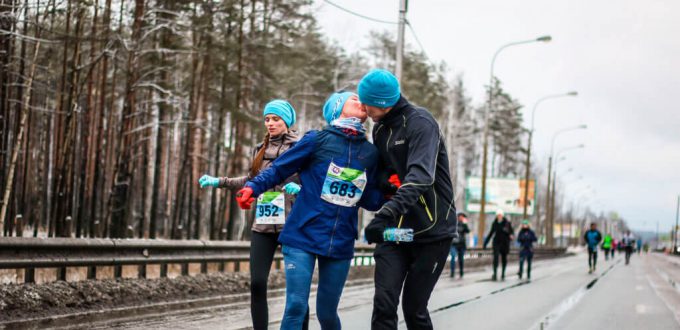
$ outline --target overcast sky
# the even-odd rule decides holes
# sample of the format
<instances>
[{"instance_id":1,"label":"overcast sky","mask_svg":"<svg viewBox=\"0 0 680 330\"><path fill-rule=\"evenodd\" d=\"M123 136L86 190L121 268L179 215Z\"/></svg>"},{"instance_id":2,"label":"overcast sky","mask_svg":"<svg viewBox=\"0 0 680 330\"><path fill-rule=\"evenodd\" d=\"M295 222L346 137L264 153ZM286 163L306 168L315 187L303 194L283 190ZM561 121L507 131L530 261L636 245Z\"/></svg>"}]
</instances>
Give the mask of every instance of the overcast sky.
<instances>
[{"instance_id":1,"label":"overcast sky","mask_svg":"<svg viewBox=\"0 0 680 330\"><path fill-rule=\"evenodd\" d=\"M557 139L556 150L583 143L586 149L565 152L566 160L560 164L561 169L574 168L572 173L563 175L568 196L576 196L589 185L596 191L589 206L600 211L617 211L635 229L655 230L658 220L661 232L670 230L674 224L677 196L680 192L680 96L680 2L669 0L563 0L559 1L529 0L518 1L498 0L457 1L453 0L411 0L409 6L408 18L429 57L435 61L445 61L451 69L451 78L461 72L476 105L483 99L484 85L488 83L491 58L496 49L506 43L550 34L554 41L512 47L502 52L497 59L495 73L509 92L525 105L525 121L529 124L533 103L542 96L576 90L580 96L546 101L537 109L534 160L546 164L553 132L566 127L587 123L588 130L564 133ZM320 0L316 0L313 8L325 35L350 51L366 49L369 30L387 30L396 33L396 26L376 23L350 15ZM391 21L397 21L399 0L331 0L335 3L364 15ZM418 47L412 34L407 31L406 40L411 47Z\"/></svg>"}]
</instances>

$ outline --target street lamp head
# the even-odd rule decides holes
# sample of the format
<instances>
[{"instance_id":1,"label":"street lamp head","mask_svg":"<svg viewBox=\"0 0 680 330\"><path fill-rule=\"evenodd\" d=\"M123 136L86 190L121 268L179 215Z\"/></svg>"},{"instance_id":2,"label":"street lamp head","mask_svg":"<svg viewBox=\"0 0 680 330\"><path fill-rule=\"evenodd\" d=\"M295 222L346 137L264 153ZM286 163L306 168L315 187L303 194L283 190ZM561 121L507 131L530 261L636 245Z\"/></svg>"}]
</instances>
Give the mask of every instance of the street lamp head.
<instances>
[{"instance_id":1,"label":"street lamp head","mask_svg":"<svg viewBox=\"0 0 680 330\"><path fill-rule=\"evenodd\" d=\"M571 91L566 94L569 96L578 96L578 92L576 91Z\"/></svg>"},{"instance_id":2,"label":"street lamp head","mask_svg":"<svg viewBox=\"0 0 680 330\"><path fill-rule=\"evenodd\" d=\"M536 41L541 42L550 42L552 39L550 35L547 35L539 37L536 39Z\"/></svg>"},{"instance_id":3,"label":"street lamp head","mask_svg":"<svg viewBox=\"0 0 680 330\"><path fill-rule=\"evenodd\" d=\"M576 147L578 148L583 148L586 146L583 144L581 144Z\"/></svg>"},{"instance_id":4,"label":"street lamp head","mask_svg":"<svg viewBox=\"0 0 680 330\"><path fill-rule=\"evenodd\" d=\"M578 126L579 129L587 129L587 125L583 124L583 125Z\"/></svg>"}]
</instances>

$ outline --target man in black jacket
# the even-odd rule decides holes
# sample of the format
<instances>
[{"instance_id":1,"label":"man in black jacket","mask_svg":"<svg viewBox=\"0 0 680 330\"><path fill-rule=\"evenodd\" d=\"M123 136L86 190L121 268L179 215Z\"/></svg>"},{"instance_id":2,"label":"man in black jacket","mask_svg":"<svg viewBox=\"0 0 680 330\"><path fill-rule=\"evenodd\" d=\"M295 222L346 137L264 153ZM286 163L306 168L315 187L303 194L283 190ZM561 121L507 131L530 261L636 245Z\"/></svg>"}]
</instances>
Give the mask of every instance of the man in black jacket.
<instances>
[{"instance_id":1,"label":"man in black jacket","mask_svg":"<svg viewBox=\"0 0 680 330\"><path fill-rule=\"evenodd\" d=\"M378 243L374 255L376 261L374 306L372 320L372 329L397 329L398 322L397 309L403 286L402 308L408 329L433 329L427 308L430 295L445 265L452 239L456 234L456 211L453 200L454 196L449 171L448 157L438 125L433 116L425 109L412 105L401 94L396 77L386 70L373 70L362 79L358 87L359 98L369 115L376 124L373 130L373 141L379 151L381 168L388 173L397 175L402 184L395 194L377 213L365 231L367 240L372 243ZM413 235L401 236L406 230Z\"/></svg>"},{"instance_id":2,"label":"man in black jacket","mask_svg":"<svg viewBox=\"0 0 680 330\"><path fill-rule=\"evenodd\" d=\"M499 209L496 213L496 219L491 226L490 230L484 242L483 246L484 250L493 236L493 273L492 280L497 281L497 272L499 255L501 257L502 265L502 270L501 279L504 280L507 263L507 258L510 248L510 243L513 239L514 235L514 231L511 224L504 216L503 211Z\"/></svg>"},{"instance_id":3,"label":"man in black jacket","mask_svg":"<svg viewBox=\"0 0 680 330\"><path fill-rule=\"evenodd\" d=\"M450 277L453 278L455 274L455 266L457 261L459 265L459 274L462 279L464 275L464 257L466 249L466 234L471 233L467 223L468 221L466 214L462 213L459 213L457 218L458 222L456 227L458 235L457 235L456 239L452 241L452 245L450 251L451 258L450 267L451 268Z\"/></svg>"}]
</instances>

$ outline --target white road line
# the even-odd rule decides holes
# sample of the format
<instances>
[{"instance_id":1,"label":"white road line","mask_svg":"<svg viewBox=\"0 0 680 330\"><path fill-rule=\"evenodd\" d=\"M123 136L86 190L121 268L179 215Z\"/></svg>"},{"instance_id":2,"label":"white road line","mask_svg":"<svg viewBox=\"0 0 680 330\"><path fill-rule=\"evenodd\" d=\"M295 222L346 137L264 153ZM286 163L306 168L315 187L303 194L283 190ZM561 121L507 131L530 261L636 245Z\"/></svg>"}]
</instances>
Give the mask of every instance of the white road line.
<instances>
[{"instance_id":1,"label":"white road line","mask_svg":"<svg viewBox=\"0 0 680 330\"><path fill-rule=\"evenodd\" d=\"M555 323L577 304L586 294L591 287L598 281L600 280L616 266L620 262L616 262L610 266L607 270L593 280L585 287L583 287L568 297L561 303L548 313L548 315L536 322L530 329L545 329L549 327L549 325Z\"/></svg>"}]
</instances>

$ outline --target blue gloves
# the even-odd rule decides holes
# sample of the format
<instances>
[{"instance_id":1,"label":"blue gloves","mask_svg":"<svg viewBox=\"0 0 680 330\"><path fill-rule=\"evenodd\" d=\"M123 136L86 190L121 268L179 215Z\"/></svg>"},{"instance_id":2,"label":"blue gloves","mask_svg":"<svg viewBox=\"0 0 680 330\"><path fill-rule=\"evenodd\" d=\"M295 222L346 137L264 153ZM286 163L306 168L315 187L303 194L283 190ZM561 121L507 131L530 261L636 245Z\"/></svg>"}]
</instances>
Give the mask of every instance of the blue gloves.
<instances>
[{"instance_id":1,"label":"blue gloves","mask_svg":"<svg viewBox=\"0 0 680 330\"><path fill-rule=\"evenodd\" d=\"M202 189L203 188L207 186L211 186L217 188L219 184L219 178L213 177L209 175L203 175L198 181Z\"/></svg>"},{"instance_id":2,"label":"blue gloves","mask_svg":"<svg viewBox=\"0 0 680 330\"><path fill-rule=\"evenodd\" d=\"M283 189L286 193L292 195L296 195L300 192L301 188L301 186L293 182L290 182L284 186Z\"/></svg>"},{"instance_id":3,"label":"blue gloves","mask_svg":"<svg viewBox=\"0 0 680 330\"><path fill-rule=\"evenodd\" d=\"M383 232L383 237L384 241L395 242L413 242L413 229L409 228L386 228Z\"/></svg>"}]
</instances>

